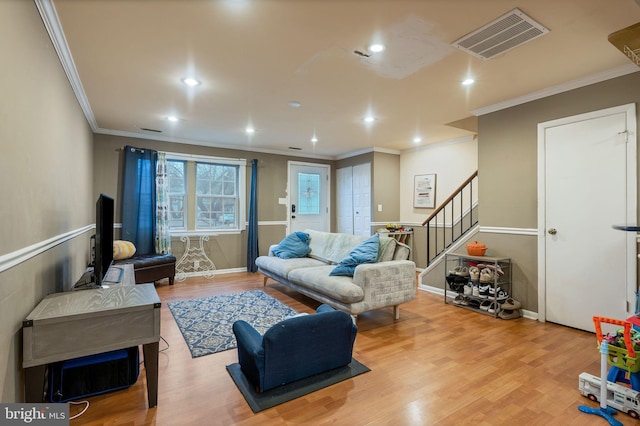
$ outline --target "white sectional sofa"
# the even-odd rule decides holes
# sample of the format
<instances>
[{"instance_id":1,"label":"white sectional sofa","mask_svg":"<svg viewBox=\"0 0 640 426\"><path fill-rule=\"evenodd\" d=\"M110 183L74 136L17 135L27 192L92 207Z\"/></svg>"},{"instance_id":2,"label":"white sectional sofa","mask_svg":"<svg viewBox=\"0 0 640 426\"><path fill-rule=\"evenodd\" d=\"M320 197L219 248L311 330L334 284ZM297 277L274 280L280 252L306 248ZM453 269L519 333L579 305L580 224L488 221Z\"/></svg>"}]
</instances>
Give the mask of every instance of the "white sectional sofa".
<instances>
[{"instance_id":1,"label":"white sectional sofa","mask_svg":"<svg viewBox=\"0 0 640 426\"><path fill-rule=\"evenodd\" d=\"M369 237L305 230L310 237L309 244L311 251L306 257L282 259L273 255L273 245L268 256L260 256L256 261L258 271L264 275L264 285L271 278L296 290L316 300L353 315L381 308L394 306L394 318L399 319L399 305L414 299L416 295L416 278L415 263L409 260L410 248L387 236L381 234L377 262L357 265L353 276L331 276L330 273L353 249Z\"/></svg>"}]
</instances>

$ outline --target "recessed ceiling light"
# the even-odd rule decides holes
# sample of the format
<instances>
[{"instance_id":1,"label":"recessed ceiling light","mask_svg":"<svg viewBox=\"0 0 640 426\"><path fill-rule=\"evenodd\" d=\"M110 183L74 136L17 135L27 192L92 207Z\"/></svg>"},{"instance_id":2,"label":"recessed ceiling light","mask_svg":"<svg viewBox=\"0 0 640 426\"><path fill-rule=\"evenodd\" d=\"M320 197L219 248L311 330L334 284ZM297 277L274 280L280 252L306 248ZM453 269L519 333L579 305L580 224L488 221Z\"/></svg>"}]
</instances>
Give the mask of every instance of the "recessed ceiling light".
<instances>
[{"instance_id":1,"label":"recessed ceiling light","mask_svg":"<svg viewBox=\"0 0 640 426\"><path fill-rule=\"evenodd\" d=\"M194 87L200 85L201 83L200 81L192 77L185 77L187 78L183 78L182 81L185 85L192 87Z\"/></svg>"},{"instance_id":2,"label":"recessed ceiling light","mask_svg":"<svg viewBox=\"0 0 640 426\"><path fill-rule=\"evenodd\" d=\"M297 108L301 107L301 103L297 101L291 101L287 104L293 108Z\"/></svg>"},{"instance_id":3,"label":"recessed ceiling light","mask_svg":"<svg viewBox=\"0 0 640 426\"><path fill-rule=\"evenodd\" d=\"M167 117L167 120L171 122L178 122L179 120L179 118L175 116L172 115Z\"/></svg>"},{"instance_id":4,"label":"recessed ceiling light","mask_svg":"<svg viewBox=\"0 0 640 426\"><path fill-rule=\"evenodd\" d=\"M377 53L381 52L385 50L385 46L381 44L375 43L376 44L371 44L368 48L369 51L373 53Z\"/></svg>"},{"instance_id":5,"label":"recessed ceiling light","mask_svg":"<svg viewBox=\"0 0 640 426\"><path fill-rule=\"evenodd\" d=\"M318 142L318 138L314 135L311 139L312 144L313 143L317 143Z\"/></svg>"},{"instance_id":6,"label":"recessed ceiling light","mask_svg":"<svg viewBox=\"0 0 640 426\"><path fill-rule=\"evenodd\" d=\"M247 127L245 130L245 131L247 134L251 134L255 133L255 129L252 127Z\"/></svg>"},{"instance_id":7,"label":"recessed ceiling light","mask_svg":"<svg viewBox=\"0 0 640 426\"><path fill-rule=\"evenodd\" d=\"M476 81L475 80L471 78L468 78L462 81L462 85L463 85L467 86L472 84Z\"/></svg>"},{"instance_id":8,"label":"recessed ceiling light","mask_svg":"<svg viewBox=\"0 0 640 426\"><path fill-rule=\"evenodd\" d=\"M365 122L368 123L373 123L375 121L375 117L371 116L366 116L364 119Z\"/></svg>"},{"instance_id":9,"label":"recessed ceiling light","mask_svg":"<svg viewBox=\"0 0 640 426\"><path fill-rule=\"evenodd\" d=\"M420 137L415 137L413 140L413 142L417 144L418 143L422 142L422 138Z\"/></svg>"}]
</instances>

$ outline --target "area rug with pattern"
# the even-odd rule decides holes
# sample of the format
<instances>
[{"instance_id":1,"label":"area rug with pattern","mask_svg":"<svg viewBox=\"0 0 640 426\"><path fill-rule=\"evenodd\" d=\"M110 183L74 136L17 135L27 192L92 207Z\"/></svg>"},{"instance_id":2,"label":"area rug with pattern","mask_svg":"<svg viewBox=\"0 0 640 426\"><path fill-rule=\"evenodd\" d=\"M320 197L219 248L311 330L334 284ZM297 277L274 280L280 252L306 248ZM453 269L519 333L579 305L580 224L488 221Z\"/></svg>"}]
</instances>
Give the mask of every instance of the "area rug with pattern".
<instances>
[{"instance_id":1,"label":"area rug with pattern","mask_svg":"<svg viewBox=\"0 0 640 426\"><path fill-rule=\"evenodd\" d=\"M236 348L237 344L232 329L233 323L238 320L245 320L263 335L271 326L288 317L298 313L294 310L260 290L252 290L243 292L170 302L168 306L194 358Z\"/></svg>"}]
</instances>

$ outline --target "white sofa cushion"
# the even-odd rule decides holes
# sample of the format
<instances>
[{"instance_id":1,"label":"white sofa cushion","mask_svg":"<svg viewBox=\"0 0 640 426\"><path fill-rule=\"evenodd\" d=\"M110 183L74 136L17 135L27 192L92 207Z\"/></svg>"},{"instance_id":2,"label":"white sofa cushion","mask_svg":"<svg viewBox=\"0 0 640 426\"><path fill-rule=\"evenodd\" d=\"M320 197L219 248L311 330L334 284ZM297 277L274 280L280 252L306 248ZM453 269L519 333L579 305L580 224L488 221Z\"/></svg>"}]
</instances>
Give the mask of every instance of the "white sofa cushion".
<instances>
[{"instance_id":1,"label":"white sofa cushion","mask_svg":"<svg viewBox=\"0 0 640 426\"><path fill-rule=\"evenodd\" d=\"M321 260L327 263L337 264L348 255L351 250L359 244L369 238L368 236L359 236L347 234L343 234L324 232L306 229L304 232L310 235L309 247L311 248L310 257Z\"/></svg>"},{"instance_id":2,"label":"white sofa cushion","mask_svg":"<svg viewBox=\"0 0 640 426\"><path fill-rule=\"evenodd\" d=\"M256 265L260 268L269 271L274 274L287 278L290 272L295 269L327 265L324 262L314 259L308 257L300 258L282 259L274 256L259 256L256 260Z\"/></svg>"},{"instance_id":3,"label":"white sofa cushion","mask_svg":"<svg viewBox=\"0 0 640 426\"><path fill-rule=\"evenodd\" d=\"M362 300L364 296L364 290L359 286L353 283L352 277L344 276L329 276L329 274L335 267L330 265L328 266L321 266L296 269L289 272L288 279L293 282L317 293L330 297L343 303L354 303Z\"/></svg>"}]
</instances>

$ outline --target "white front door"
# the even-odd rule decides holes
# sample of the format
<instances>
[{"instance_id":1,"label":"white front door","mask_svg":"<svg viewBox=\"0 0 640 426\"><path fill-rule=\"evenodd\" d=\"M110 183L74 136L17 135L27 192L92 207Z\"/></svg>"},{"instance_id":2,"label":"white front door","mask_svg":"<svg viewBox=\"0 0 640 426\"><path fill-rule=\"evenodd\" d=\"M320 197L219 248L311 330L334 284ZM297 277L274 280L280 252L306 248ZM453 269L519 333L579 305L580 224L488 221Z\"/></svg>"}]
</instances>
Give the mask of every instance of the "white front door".
<instances>
[{"instance_id":1,"label":"white front door","mask_svg":"<svg viewBox=\"0 0 640 426\"><path fill-rule=\"evenodd\" d=\"M634 104L539 124L539 162L539 319L594 332L593 315L625 320L633 311L636 282L636 253L635 234L613 229L612 225L636 224L636 141Z\"/></svg>"},{"instance_id":2,"label":"white front door","mask_svg":"<svg viewBox=\"0 0 640 426\"><path fill-rule=\"evenodd\" d=\"M302 231L306 229L330 232L329 202L330 190L330 182L329 178L330 166L311 163L289 162L289 206L289 232Z\"/></svg>"}]
</instances>

